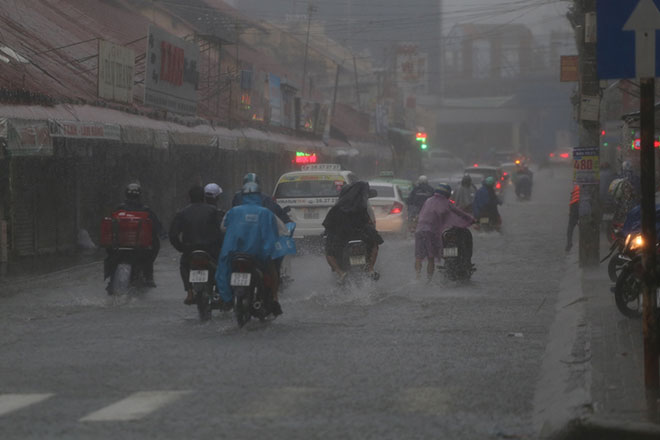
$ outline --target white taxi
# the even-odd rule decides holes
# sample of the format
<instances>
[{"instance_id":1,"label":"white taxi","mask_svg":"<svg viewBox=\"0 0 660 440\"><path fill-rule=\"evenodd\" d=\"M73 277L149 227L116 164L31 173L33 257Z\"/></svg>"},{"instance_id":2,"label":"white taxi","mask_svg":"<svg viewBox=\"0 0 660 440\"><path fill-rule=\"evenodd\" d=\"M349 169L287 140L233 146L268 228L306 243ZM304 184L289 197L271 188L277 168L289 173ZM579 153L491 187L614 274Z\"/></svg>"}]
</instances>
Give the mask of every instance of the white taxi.
<instances>
[{"instance_id":1,"label":"white taxi","mask_svg":"<svg viewBox=\"0 0 660 440\"><path fill-rule=\"evenodd\" d=\"M342 170L339 164L312 164L302 166L301 171L289 172L280 177L274 189L273 197L280 206L291 208L289 215L296 224L294 238L315 237L320 237L324 230L322 223L331 207L337 202L339 193L344 185L359 181L358 177L350 171Z\"/></svg>"}]
</instances>

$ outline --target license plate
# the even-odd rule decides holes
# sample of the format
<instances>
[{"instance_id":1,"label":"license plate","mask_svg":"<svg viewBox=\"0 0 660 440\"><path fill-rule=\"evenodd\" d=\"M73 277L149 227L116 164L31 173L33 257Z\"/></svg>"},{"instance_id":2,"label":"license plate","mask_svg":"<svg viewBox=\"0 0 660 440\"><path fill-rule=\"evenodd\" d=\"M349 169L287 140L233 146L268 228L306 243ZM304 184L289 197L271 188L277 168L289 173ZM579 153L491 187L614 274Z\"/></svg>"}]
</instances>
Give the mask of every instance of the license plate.
<instances>
[{"instance_id":1,"label":"license plate","mask_svg":"<svg viewBox=\"0 0 660 440\"><path fill-rule=\"evenodd\" d=\"M443 251L443 256L446 257L458 257L458 248L454 247L452 248L444 248Z\"/></svg>"},{"instance_id":2,"label":"license plate","mask_svg":"<svg viewBox=\"0 0 660 440\"><path fill-rule=\"evenodd\" d=\"M250 286L251 278L251 273L246 273L234 272L236 273L232 273L230 283L231 286L236 286L243 287Z\"/></svg>"},{"instance_id":3,"label":"license plate","mask_svg":"<svg viewBox=\"0 0 660 440\"><path fill-rule=\"evenodd\" d=\"M488 224L489 222L489 218L487 217L482 217L484 218L480 218L479 222L481 223L479 224Z\"/></svg>"},{"instance_id":4,"label":"license plate","mask_svg":"<svg viewBox=\"0 0 660 440\"><path fill-rule=\"evenodd\" d=\"M358 256L351 256L349 257L349 261L351 266L361 265L365 265L366 263L366 258L363 254Z\"/></svg>"},{"instance_id":5,"label":"license plate","mask_svg":"<svg viewBox=\"0 0 660 440\"><path fill-rule=\"evenodd\" d=\"M318 209L310 208L306 208L303 213L304 220L305 219L320 219L320 214Z\"/></svg>"},{"instance_id":6,"label":"license plate","mask_svg":"<svg viewBox=\"0 0 660 440\"><path fill-rule=\"evenodd\" d=\"M189 281L193 283L204 283L208 281L208 271L206 270L191 270L190 273L189 277Z\"/></svg>"}]
</instances>

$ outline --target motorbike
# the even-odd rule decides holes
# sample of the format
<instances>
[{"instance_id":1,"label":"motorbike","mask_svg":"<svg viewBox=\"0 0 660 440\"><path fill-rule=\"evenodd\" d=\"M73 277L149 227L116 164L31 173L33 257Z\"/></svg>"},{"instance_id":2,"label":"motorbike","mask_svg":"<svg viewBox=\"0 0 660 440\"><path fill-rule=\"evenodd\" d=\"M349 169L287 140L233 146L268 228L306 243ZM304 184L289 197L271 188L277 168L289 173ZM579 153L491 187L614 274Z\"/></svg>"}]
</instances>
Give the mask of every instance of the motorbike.
<instances>
[{"instance_id":1,"label":"motorbike","mask_svg":"<svg viewBox=\"0 0 660 440\"><path fill-rule=\"evenodd\" d=\"M452 281L468 281L477 268L471 263L472 251L472 235L468 228L461 228L453 227L443 232L442 237L444 265L438 268L444 272L445 279Z\"/></svg>"},{"instance_id":2,"label":"motorbike","mask_svg":"<svg viewBox=\"0 0 660 440\"><path fill-rule=\"evenodd\" d=\"M140 287L145 285L142 263L150 258L152 246L152 222L148 217L148 213L120 210L102 220L100 246L106 248L107 256L104 262L104 278L111 278L106 288L109 295L128 293L131 287Z\"/></svg>"},{"instance_id":3,"label":"motorbike","mask_svg":"<svg viewBox=\"0 0 660 440\"><path fill-rule=\"evenodd\" d=\"M195 301L201 321L206 321L212 319L212 310L217 309L221 309L222 302L215 283L215 274L217 263L206 251L200 250L196 250L191 253L189 278L195 297Z\"/></svg>"},{"instance_id":4,"label":"motorbike","mask_svg":"<svg viewBox=\"0 0 660 440\"><path fill-rule=\"evenodd\" d=\"M369 267L368 262L369 255L366 244L363 240L358 239L348 241L344 247L342 253L341 261L339 263L342 270L347 274L345 282L348 284L360 285L365 279ZM374 281L377 281L379 277L378 273L375 273Z\"/></svg>"},{"instance_id":5,"label":"motorbike","mask_svg":"<svg viewBox=\"0 0 660 440\"><path fill-rule=\"evenodd\" d=\"M623 254L630 259L622 267L614 287L615 302L620 312L625 316L632 318L637 318L641 317L642 311L642 279L644 271L642 264L642 257L641 253L644 244L642 235L638 233L628 235L624 243L624 250ZM658 252L658 244L656 244L656 252Z\"/></svg>"},{"instance_id":6,"label":"motorbike","mask_svg":"<svg viewBox=\"0 0 660 440\"><path fill-rule=\"evenodd\" d=\"M609 259L608 266L608 276L612 282L616 282L624 265L631 260L634 255L629 252L626 252L625 241L621 233L620 227L614 232L615 238L611 241L611 245L608 254L599 262L602 263Z\"/></svg>"},{"instance_id":7,"label":"motorbike","mask_svg":"<svg viewBox=\"0 0 660 440\"><path fill-rule=\"evenodd\" d=\"M233 306L236 319L239 327L243 327L252 317L258 318L260 321L264 321L271 312L272 294L268 285L270 280L266 279L264 272L255 258L248 254L238 253L231 256L231 272L230 285L233 295Z\"/></svg>"},{"instance_id":8,"label":"motorbike","mask_svg":"<svg viewBox=\"0 0 660 440\"><path fill-rule=\"evenodd\" d=\"M532 185L532 180L530 176L522 174L518 176L515 180L515 193L519 200L524 201L531 199Z\"/></svg>"}]
</instances>

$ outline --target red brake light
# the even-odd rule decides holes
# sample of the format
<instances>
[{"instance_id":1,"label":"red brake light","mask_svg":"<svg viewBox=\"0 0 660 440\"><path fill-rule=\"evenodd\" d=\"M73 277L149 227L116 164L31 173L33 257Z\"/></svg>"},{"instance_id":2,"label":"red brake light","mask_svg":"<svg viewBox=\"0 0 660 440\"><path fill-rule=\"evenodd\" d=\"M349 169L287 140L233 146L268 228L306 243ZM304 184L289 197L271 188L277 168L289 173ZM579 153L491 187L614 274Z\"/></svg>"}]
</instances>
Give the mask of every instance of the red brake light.
<instances>
[{"instance_id":1,"label":"red brake light","mask_svg":"<svg viewBox=\"0 0 660 440\"><path fill-rule=\"evenodd\" d=\"M503 175L503 176L507 176L508 174L508 172L504 172Z\"/></svg>"},{"instance_id":2,"label":"red brake light","mask_svg":"<svg viewBox=\"0 0 660 440\"><path fill-rule=\"evenodd\" d=\"M561 153L560 156L562 158L569 158L569 154L567 153Z\"/></svg>"},{"instance_id":3,"label":"red brake light","mask_svg":"<svg viewBox=\"0 0 660 440\"><path fill-rule=\"evenodd\" d=\"M402 212L403 206L402 204L398 202L394 202L389 213L390 214L398 214Z\"/></svg>"},{"instance_id":4,"label":"red brake light","mask_svg":"<svg viewBox=\"0 0 660 440\"><path fill-rule=\"evenodd\" d=\"M473 167L475 167L475 168L480 166L477 164L479 163L474 163Z\"/></svg>"},{"instance_id":5,"label":"red brake light","mask_svg":"<svg viewBox=\"0 0 660 440\"><path fill-rule=\"evenodd\" d=\"M496 189L500 189L501 187L501 183L498 181L496 184Z\"/></svg>"},{"instance_id":6,"label":"red brake light","mask_svg":"<svg viewBox=\"0 0 660 440\"><path fill-rule=\"evenodd\" d=\"M555 153L553 152L554 153L550 153L549 156L550 157L552 158L555 157Z\"/></svg>"}]
</instances>

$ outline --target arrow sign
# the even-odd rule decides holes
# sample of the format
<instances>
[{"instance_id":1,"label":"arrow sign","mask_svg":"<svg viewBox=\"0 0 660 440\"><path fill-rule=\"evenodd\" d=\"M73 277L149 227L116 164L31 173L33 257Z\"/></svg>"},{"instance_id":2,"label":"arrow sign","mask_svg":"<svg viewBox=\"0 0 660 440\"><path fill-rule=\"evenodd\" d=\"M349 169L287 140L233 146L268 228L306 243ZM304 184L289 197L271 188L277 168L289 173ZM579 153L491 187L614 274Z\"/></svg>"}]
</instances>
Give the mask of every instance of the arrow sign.
<instances>
[{"instance_id":1,"label":"arrow sign","mask_svg":"<svg viewBox=\"0 0 660 440\"><path fill-rule=\"evenodd\" d=\"M660 29L660 12L652 0L640 0L638 4L624 25L623 31L635 31L635 55L636 77L641 78L655 78L656 55L656 44L655 31Z\"/></svg>"}]
</instances>

